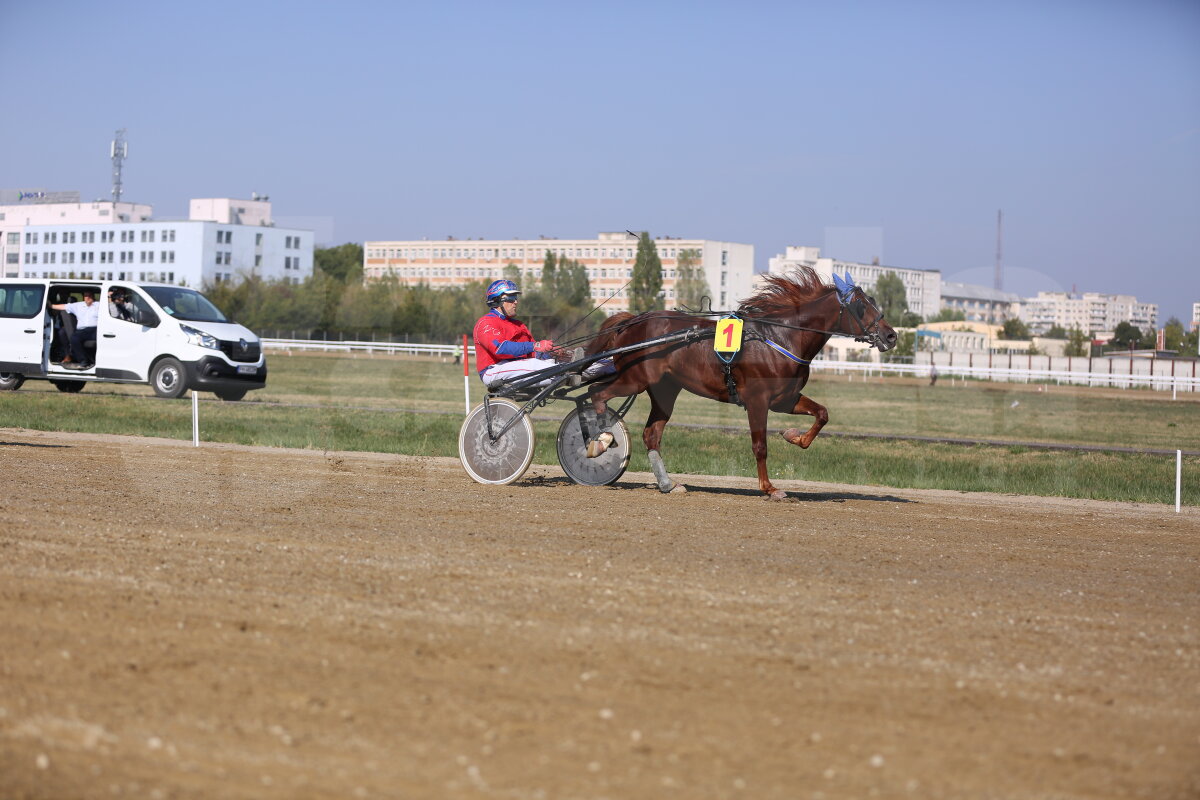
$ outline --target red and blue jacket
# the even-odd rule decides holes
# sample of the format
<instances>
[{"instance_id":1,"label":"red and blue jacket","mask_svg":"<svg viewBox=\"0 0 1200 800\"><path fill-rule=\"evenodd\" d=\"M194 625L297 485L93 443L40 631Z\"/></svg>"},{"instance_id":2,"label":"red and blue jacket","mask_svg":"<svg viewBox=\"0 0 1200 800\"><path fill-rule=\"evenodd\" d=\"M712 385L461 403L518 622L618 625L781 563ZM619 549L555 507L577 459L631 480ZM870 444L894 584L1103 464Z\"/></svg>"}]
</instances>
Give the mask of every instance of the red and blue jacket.
<instances>
[{"instance_id":1,"label":"red and blue jacket","mask_svg":"<svg viewBox=\"0 0 1200 800\"><path fill-rule=\"evenodd\" d=\"M476 322L473 332L473 336L477 370L479 374L499 361L528 357L534 353L535 340L527 326L519 320L506 318L496 309L492 309Z\"/></svg>"}]
</instances>

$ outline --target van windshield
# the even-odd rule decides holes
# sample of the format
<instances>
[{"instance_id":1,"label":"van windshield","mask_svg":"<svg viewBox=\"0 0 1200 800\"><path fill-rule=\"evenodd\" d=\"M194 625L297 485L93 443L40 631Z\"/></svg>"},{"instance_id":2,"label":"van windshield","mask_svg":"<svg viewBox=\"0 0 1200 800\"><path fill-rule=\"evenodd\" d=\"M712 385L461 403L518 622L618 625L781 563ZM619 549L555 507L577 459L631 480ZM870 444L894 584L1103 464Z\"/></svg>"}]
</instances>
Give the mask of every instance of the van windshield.
<instances>
[{"instance_id":1,"label":"van windshield","mask_svg":"<svg viewBox=\"0 0 1200 800\"><path fill-rule=\"evenodd\" d=\"M224 323L229 321L223 313L210 301L197 291L180 287L160 286L143 286L142 289L153 298L166 313L175 318L188 321Z\"/></svg>"}]
</instances>

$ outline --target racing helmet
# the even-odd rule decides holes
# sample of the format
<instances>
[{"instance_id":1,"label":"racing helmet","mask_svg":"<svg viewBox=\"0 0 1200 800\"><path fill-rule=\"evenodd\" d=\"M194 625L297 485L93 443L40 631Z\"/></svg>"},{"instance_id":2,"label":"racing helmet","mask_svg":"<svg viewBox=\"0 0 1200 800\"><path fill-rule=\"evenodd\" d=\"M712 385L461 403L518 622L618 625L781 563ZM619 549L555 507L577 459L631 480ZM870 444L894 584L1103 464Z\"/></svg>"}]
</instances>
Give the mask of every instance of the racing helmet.
<instances>
[{"instance_id":1,"label":"racing helmet","mask_svg":"<svg viewBox=\"0 0 1200 800\"><path fill-rule=\"evenodd\" d=\"M515 282L505 279L501 279L492 282L488 287L485 296L487 305L492 308L498 307L505 295L520 295L521 291Z\"/></svg>"}]
</instances>

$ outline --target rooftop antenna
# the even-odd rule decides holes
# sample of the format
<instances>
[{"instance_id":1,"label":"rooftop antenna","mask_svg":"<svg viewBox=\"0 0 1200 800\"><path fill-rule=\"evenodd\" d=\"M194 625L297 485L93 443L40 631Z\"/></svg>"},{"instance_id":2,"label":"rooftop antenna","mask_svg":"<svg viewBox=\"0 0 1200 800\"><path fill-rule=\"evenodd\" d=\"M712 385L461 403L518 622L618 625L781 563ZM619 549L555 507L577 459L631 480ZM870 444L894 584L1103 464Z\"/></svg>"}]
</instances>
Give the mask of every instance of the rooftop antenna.
<instances>
[{"instance_id":1,"label":"rooftop antenna","mask_svg":"<svg viewBox=\"0 0 1200 800\"><path fill-rule=\"evenodd\" d=\"M114 202L120 202L122 193L122 172L123 162L128 154L128 145L124 138L127 129L119 129L116 133L110 147L110 153L113 165L113 171L112 175L113 183L112 193Z\"/></svg>"},{"instance_id":2,"label":"rooftop antenna","mask_svg":"<svg viewBox=\"0 0 1200 800\"><path fill-rule=\"evenodd\" d=\"M998 210L997 215L997 233L996 252L994 274L994 288L999 291L1003 289L1002 272L1002 210Z\"/></svg>"}]
</instances>

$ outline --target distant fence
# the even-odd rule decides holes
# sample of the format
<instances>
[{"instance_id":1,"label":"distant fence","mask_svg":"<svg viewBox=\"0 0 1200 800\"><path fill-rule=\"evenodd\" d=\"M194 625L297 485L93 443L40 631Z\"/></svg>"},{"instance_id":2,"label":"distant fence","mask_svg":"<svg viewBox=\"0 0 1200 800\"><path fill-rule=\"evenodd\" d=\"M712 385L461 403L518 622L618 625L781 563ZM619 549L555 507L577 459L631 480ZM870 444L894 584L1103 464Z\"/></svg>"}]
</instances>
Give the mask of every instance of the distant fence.
<instances>
[{"instance_id":1,"label":"distant fence","mask_svg":"<svg viewBox=\"0 0 1200 800\"><path fill-rule=\"evenodd\" d=\"M1117 388L1141 388L1168 391L1200 391L1200 374L1196 359L1170 359L1135 357L1054 357L1042 355L953 353L919 353L919 363L890 363L826 360L819 358L813 361L812 368L821 372L901 375L931 378L935 370L938 377L957 377L1004 382L1051 383ZM461 355L461 344L425 344L369 341L322 341L302 339L262 339L263 348L295 351L350 352L457 357Z\"/></svg>"},{"instance_id":2,"label":"distant fence","mask_svg":"<svg viewBox=\"0 0 1200 800\"><path fill-rule=\"evenodd\" d=\"M447 344L424 344L368 341L323 341L303 339L273 339L265 338L261 340L263 348L305 351L338 352L361 352L391 354L426 355L440 355L459 356L461 352L461 345Z\"/></svg>"},{"instance_id":3,"label":"distant fence","mask_svg":"<svg viewBox=\"0 0 1200 800\"><path fill-rule=\"evenodd\" d=\"M1139 388L1168 391L1200 391L1200 370L1195 359L1167 359L1136 357L1055 357L1040 355L948 353L919 353L917 363L885 363L814 360L813 369L833 371L837 373L860 372L866 374L896 374L932 378L935 373L940 377L958 377L1002 382L1051 383L1114 388Z\"/></svg>"}]
</instances>

